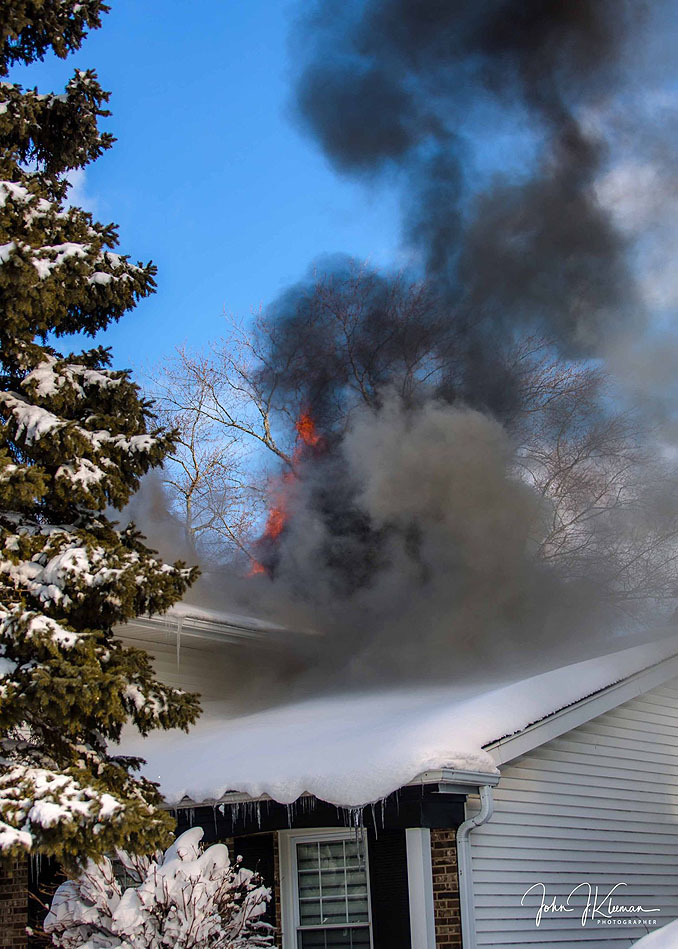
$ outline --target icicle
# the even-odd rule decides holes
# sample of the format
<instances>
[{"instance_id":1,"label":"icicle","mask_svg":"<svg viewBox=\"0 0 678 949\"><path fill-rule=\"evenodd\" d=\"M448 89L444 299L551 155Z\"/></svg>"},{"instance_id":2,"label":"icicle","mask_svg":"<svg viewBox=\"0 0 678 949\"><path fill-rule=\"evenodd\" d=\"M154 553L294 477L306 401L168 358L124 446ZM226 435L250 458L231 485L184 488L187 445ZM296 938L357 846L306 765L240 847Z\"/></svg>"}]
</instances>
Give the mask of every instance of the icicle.
<instances>
[{"instance_id":1,"label":"icicle","mask_svg":"<svg viewBox=\"0 0 678 949\"><path fill-rule=\"evenodd\" d=\"M176 634L176 656L177 668L181 667L180 666L181 638L183 619L180 615L177 619Z\"/></svg>"},{"instance_id":2,"label":"icicle","mask_svg":"<svg viewBox=\"0 0 678 949\"><path fill-rule=\"evenodd\" d=\"M373 827L374 827L375 838L378 838L378 832L376 812L376 803L372 802L370 806L371 810Z\"/></svg>"},{"instance_id":3,"label":"icicle","mask_svg":"<svg viewBox=\"0 0 678 949\"><path fill-rule=\"evenodd\" d=\"M218 839L218 835L217 812L217 808L216 804L212 804L213 815L213 819L215 835Z\"/></svg>"},{"instance_id":4,"label":"icicle","mask_svg":"<svg viewBox=\"0 0 678 949\"><path fill-rule=\"evenodd\" d=\"M364 820L364 806L356 806L352 807L347 807L342 809L345 826L354 828L356 843L359 844L362 838L362 833L365 829Z\"/></svg>"},{"instance_id":5,"label":"icicle","mask_svg":"<svg viewBox=\"0 0 678 949\"><path fill-rule=\"evenodd\" d=\"M233 827L238 823L240 816L240 802L234 802L228 804L231 814L231 821Z\"/></svg>"},{"instance_id":6,"label":"icicle","mask_svg":"<svg viewBox=\"0 0 678 949\"><path fill-rule=\"evenodd\" d=\"M41 874L42 866L42 854L38 853L32 853L30 857L33 874L34 879L39 880Z\"/></svg>"}]
</instances>

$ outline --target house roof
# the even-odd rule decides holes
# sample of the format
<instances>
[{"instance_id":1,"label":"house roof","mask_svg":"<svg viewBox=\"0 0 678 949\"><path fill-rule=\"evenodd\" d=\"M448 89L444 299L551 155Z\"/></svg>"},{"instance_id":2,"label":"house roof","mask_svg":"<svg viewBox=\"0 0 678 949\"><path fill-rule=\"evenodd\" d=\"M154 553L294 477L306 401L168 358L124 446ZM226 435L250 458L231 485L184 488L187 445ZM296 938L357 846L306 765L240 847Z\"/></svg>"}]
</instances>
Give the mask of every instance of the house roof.
<instances>
[{"instance_id":1,"label":"house roof","mask_svg":"<svg viewBox=\"0 0 678 949\"><path fill-rule=\"evenodd\" d=\"M267 796L281 803L290 803L307 793L339 806L358 807L385 797L402 786L425 779L425 774L451 768L458 772L496 772L497 765L515 755L506 749L509 740L530 732L532 747L581 722L582 707L590 719L606 709L589 698L605 692L609 708L678 674L678 641L672 637L517 680L425 688L403 688L359 694L323 696L238 717L226 716L219 703L207 703L201 721L187 734L175 731L151 734L147 739L127 735L123 742L124 752L147 758L146 775L157 782L169 803L219 801L229 792L240 792L254 798ZM552 722L537 736L534 731L538 722ZM581 720L570 718L577 707ZM626 690L614 687L618 683L628 683ZM516 743L513 752L524 753Z\"/></svg>"}]
</instances>

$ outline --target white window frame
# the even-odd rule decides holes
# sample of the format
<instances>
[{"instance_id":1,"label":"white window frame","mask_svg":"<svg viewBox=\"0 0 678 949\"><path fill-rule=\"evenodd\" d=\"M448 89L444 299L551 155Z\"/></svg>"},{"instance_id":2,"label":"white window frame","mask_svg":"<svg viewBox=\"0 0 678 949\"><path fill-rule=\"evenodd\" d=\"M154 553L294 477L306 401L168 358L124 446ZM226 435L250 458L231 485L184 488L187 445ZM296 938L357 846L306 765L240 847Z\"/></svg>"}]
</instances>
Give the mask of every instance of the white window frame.
<instances>
[{"instance_id":1,"label":"white window frame","mask_svg":"<svg viewBox=\"0 0 678 949\"><path fill-rule=\"evenodd\" d=\"M282 949L297 949L297 935L300 924L296 854L297 843L333 842L340 840L354 840L356 832L355 828L311 828L313 829L278 831L280 874ZM365 861L368 903L368 918L367 925L371 949L373 949L373 935L369 862L366 831L362 830L365 840ZM324 928L352 928L351 924ZM365 927L365 923L353 924L355 928Z\"/></svg>"}]
</instances>

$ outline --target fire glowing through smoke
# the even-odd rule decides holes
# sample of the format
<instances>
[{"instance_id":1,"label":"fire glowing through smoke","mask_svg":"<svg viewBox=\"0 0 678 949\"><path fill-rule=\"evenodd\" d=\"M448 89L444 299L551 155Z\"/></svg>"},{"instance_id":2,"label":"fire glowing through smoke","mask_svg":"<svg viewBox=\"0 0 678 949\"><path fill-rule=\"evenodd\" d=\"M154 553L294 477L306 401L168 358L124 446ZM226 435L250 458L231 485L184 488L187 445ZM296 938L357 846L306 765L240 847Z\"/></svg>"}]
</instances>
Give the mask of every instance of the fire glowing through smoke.
<instances>
[{"instance_id":1,"label":"fire glowing through smoke","mask_svg":"<svg viewBox=\"0 0 678 949\"><path fill-rule=\"evenodd\" d=\"M324 442L323 438L317 431L316 424L310 412L307 410L300 413L295 424L297 438L292 460L292 467L283 473L271 494L271 502L262 536L259 541L259 546L267 546L278 539L284 529L289 516L287 504L288 487L297 479L296 468L306 448L321 450ZM248 576L267 575L271 572L260 560L253 560Z\"/></svg>"},{"instance_id":2,"label":"fire glowing through smoke","mask_svg":"<svg viewBox=\"0 0 678 949\"><path fill-rule=\"evenodd\" d=\"M323 438L317 431L315 422L309 411L306 411L301 413L296 422L295 427L297 432L298 438L294 459L296 461L300 456L304 446L315 448L319 448L322 444Z\"/></svg>"}]
</instances>

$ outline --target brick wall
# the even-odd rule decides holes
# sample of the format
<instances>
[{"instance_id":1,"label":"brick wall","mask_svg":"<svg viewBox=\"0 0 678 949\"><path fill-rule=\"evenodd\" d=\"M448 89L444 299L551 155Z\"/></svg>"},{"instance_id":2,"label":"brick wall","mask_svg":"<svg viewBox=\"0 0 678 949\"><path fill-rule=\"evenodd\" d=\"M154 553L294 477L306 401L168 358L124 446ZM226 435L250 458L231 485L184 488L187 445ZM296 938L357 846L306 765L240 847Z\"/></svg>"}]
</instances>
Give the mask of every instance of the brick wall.
<instances>
[{"instance_id":1,"label":"brick wall","mask_svg":"<svg viewBox=\"0 0 678 949\"><path fill-rule=\"evenodd\" d=\"M274 870L274 878L272 882L273 900L275 908L276 928L275 937L276 935L275 946L281 945L282 938L281 915L282 906L281 901L280 874L279 841L279 835L276 831L273 836Z\"/></svg>"},{"instance_id":2,"label":"brick wall","mask_svg":"<svg viewBox=\"0 0 678 949\"><path fill-rule=\"evenodd\" d=\"M26 928L28 921L28 862L26 858L18 858L13 860L0 863L0 949L25 949L27 942Z\"/></svg>"},{"instance_id":3,"label":"brick wall","mask_svg":"<svg viewBox=\"0 0 678 949\"><path fill-rule=\"evenodd\" d=\"M461 949L461 927L456 842L456 831L452 829L431 829L431 844L436 942L437 949Z\"/></svg>"}]
</instances>

